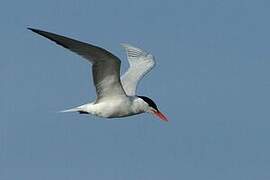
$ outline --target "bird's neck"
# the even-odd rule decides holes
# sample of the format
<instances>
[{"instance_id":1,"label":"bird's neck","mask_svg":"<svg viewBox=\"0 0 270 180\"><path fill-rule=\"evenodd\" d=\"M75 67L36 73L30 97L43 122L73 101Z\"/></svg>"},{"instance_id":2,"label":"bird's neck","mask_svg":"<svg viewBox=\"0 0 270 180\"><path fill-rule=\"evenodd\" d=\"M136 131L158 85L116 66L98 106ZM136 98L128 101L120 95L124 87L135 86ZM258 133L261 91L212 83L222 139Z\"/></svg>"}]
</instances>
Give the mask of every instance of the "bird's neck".
<instances>
[{"instance_id":1,"label":"bird's neck","mask_svg":"<svg viewBox=\"0 0 270 180\"><path fill-rule=\"evenodd\" d=\"M132 110L135 114L140 113L147 112L148 108L148 104L144 102L141 98L135 97L132 99Z\"/></svg>"}]
</instances>

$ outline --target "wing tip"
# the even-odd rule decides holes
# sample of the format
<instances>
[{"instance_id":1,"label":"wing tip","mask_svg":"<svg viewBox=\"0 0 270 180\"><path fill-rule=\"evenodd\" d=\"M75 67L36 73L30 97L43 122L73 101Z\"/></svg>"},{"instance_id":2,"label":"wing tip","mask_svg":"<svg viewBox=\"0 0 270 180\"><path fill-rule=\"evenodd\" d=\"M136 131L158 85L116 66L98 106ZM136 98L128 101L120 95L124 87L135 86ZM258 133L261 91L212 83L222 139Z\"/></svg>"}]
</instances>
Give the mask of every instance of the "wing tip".
<instances>
[{"instance_id":1,"label":"wing tip","mask_svg":"<svg viewBox=\"0 0 270 180\"><path fill-rule=\"evenodd\" d=\"M121 46L125 49L128 56L131 57L147 56L149 53L150 55L150 53L138 47L133 46L133 45L126 43L120 43Z\"/></svg>"},{"instance_id":2,"label":"wing tip","mask_svg":"<svg viewBox=\"0 0 270 180\"><path fill-rule=\"evenodd\" d=\"M49 40L53 41L57 44L65 48L69 49L69 46L68 46L57 39L62 38L66 38L66 39L68 38L60 35L59 35L49 32L33 28L27 27L27 29L32 31L44 37L49 39Z\"/></svg>"},{"instance_id":3,"label":"wing tip","mask_svg":"<svg viewBox=\"0 0 270 180\"><path fill-rule=\"evenodd\" d=\"M32 27L27 27L27 29L32 31L36 33L39 33L41 31L39 29L31 28Z\"/></svg>"},{"instance_id":4,"label":"wing tip","mask_svg":"<svg viewBox=\"0 0 270 180\"><path fill-rule=\"evenodd\" d=\"M120 45L124 48L132 47L130 44L126 43L120 43Z\"/></svg>"},{"instance_id":5,"label":"wing tip","mask_svg":"<svg viewBox=\"0 0 270 180\"><path fill-rule=\"evenodd\" d=\"M45 34L46 32L39 29L31 28L32 27L27 27L27 29L33 32L46 37Z\"/></svg>"}]
</instances>

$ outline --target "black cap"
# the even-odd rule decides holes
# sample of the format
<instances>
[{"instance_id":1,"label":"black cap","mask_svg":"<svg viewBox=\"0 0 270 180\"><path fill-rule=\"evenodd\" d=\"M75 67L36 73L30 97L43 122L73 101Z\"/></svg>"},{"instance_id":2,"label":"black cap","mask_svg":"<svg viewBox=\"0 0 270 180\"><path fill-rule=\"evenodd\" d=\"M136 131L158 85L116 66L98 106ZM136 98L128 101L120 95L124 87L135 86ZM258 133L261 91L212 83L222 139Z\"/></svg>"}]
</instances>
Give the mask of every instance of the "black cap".
<instances>
[{"instance_id":1,"label":"black cap","mask_svg":"<svg viewBox=\"0 0 270 180\"><path fill-rule=\"evenodd\" d=\"M158 111L159 111L157 107L157 106L154 101L149 98L145 96L136 96L142 99L151 107Z\"/></svg>"}]
</instances>

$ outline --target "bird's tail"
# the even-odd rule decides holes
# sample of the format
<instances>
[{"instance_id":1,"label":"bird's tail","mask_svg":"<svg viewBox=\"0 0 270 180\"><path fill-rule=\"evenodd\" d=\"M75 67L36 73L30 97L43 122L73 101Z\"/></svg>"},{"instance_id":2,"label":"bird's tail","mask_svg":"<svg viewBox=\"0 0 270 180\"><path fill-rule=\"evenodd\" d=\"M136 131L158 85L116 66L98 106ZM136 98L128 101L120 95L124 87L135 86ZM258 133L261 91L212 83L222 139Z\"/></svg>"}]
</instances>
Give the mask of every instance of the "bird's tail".
<instances>
[{"instance_id":1,"label":"bird's tail","mask_svg":"<svg viewBox=\"0 0 270 180\"><path fill-rule=\"evenodd\" d=\"M82 106L79 106L74 108L68 109L66 109L58 112L77 112L82 111Z\"/></svg>"},{"instance_id":2,"label":"bird's tail","mask_svg":"<svg viewBox=\"0 0 270 180\"><path fill-rule=\"evenodd\" d=\"M80 111L80 108L76 107L77 108L73 108L60 111L58 111L62 113L69 112L76 112Z\"/></svg>"},{"instance_id":3,"label":"bird's tail","mask_svg":"<svg viewBox=\"0 0 270 180\"><path fill-rule=\"evenodd\" d=\"M85 112L85 108L86 108L88 104L85 104L83 105L69 109L63 110L59 112L61 112L65 113L66 112L77 112L81 113Z\"/></svg>"}]
</instances>

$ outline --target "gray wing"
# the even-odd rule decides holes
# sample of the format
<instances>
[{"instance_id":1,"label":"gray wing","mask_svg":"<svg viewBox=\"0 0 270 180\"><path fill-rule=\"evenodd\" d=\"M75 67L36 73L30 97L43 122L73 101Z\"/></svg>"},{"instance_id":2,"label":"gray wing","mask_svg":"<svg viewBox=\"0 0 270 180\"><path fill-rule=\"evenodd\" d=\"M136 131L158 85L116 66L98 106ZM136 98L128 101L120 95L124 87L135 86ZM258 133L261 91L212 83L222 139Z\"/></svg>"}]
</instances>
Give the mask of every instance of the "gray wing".
<instances>
[{"instance_id":1,"label":"gray wing","mask_svg":"<svg viewBox=\"0 0 270 180\"><path fill-rule=\"evenodd\" d=\"M59 35L52 33L36 29L28 28L34 32L51 40L60 45L83 57L92 63L92 69L94 84L96 88L97 96L97 101L105 97L121 95L126 95L121 84L120 77L120 67L121 61L115 56L109 52L102 48L89 44Z\"/></svg>"},{"instance_id":2,"label":"gray wing","mask_svg":"<svg viewBox=\"0 0 270 180\"><path fill-rule=\"evenodd\" d=\"M124 43L120 45L122 45L126 51L128 59L130 66L128 70L121 77L121 79L122 85L127 95L132 96L136 95L136 92L137 86L140 80L154 67L155 63L154 56L148 53L143 50L133 46Z\"/></svg>"}]
</instances>

